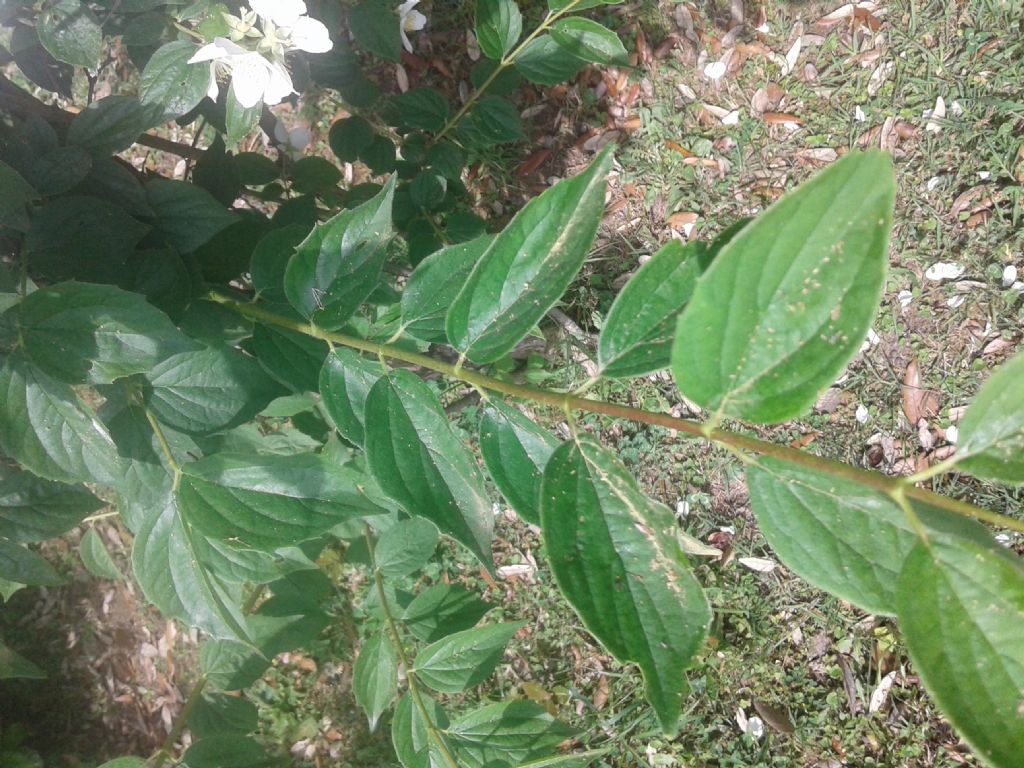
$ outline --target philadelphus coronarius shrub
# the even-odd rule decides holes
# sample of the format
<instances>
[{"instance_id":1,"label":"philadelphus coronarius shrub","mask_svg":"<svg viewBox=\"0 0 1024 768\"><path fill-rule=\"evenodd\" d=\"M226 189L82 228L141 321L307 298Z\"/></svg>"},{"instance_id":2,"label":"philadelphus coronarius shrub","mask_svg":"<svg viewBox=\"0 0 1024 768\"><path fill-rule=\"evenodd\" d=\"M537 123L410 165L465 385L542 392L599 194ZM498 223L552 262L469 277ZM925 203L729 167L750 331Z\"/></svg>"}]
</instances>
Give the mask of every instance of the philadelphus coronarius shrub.
<instances>
[{"instance_id":1,"label":"philadelphus coronarius shrub","mask_svg":"<svg viewBox=\"0 0 1024 768\"><path fill-rule=\"evenodd\" d=\"M626 53L616 34L576 12L614 2L553 0L538 28L527 31L514 0L477 0L475 34L484 57L472 72L475 89L457 108L431 87L385 96L360 68L366 53L396 61L428 21L412 1L189 3L60 0L2 6L18 76L3 80L0 204L4 257L0 288L0 592L60 583L56 571L30 545L78 526L110 496L133 538L133 575L151 604L202 633L201 676L166 744L147 764L166 764L194 713L220 714L223 730L194 739L180 760L190 768L265 764L261 749L248 733L252 704L216 692L245 690L277 654L308 645L330 621L322 606L335 587L316 565L321 552L363 539L368 589L353 686L372 729L386 721L404 768L586 765L606 750L570 751L573 729L533 702L512 698L467 709L463 693L489 678L510 639L531 620L488 621L488 605L459 585L418 579L443 536L464 556L491 570L494 517L486 474L514 512L541 530L547 567L584 626L613 657L641 669L650 715L668 735L677 732L687 689L686 669L704 650L713 610L683 551L673 513L646 495L611 448L575 425L572 414L591 413L655 424L726 447L742 462L759 527L782 561L805 580L873 614L895 617L917 672L939 707L988 766L1018 767L1024 754L1024 568L991 529L1024 530L1022 522L929 491L924 481L950 471L1008 484L1024 484L1024 357L1015 357L986 381L963 419L955 455L916 476L893 478L750 437L744 426L801 418L857 353L879 304L886 273L895 188L891 159L881 152L851 152L751 221L737 223L711 242L665 243L621 291L600 329L597 377L629 378L669 369L680 392L708 415L697 422L509 382L494 371L562 298L588 256L601 218L614 149L606 146L584 171L547 189L494 234L471 209L463 172L467 163L523 135L518 111L506 95L521 80L551 85L591 64L623 63ZM352 113L331 126L330 145L340 162L361 161L381 182L342 188L337 165L318 157L293 158L303 141L279 131L277 159L237 149L240 141L274 120L266 108L311 85L337 93ZM138 68L138 80L68 113L35 100L24 82L72 100L78 71L98 72L115 46ZM477 453L456 436L429 372L484 394ZM189 182L140 173L116 156L139 141L195 160ZM196 151L146 132L172 120L186 126L202 118L210 146ZM551 406L570 422L567 441L526 416L520 405ZM0 676L36 676L32 661L0 645ZM258 414L279 424L270 436L252 426Z\"/></svg>"}]
</instances>

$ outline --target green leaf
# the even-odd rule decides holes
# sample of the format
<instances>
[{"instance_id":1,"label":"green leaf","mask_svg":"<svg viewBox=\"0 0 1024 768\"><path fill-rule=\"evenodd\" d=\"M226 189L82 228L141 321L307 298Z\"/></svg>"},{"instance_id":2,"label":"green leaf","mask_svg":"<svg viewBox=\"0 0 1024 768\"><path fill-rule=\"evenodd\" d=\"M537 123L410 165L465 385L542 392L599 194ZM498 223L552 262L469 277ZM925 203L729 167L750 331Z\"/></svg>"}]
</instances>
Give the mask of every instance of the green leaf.
<instances>
[{"instance_id":1,"label":"green leaf","mask_svg":"<svg viewBox=\"0 0 1024 768\"><path fill-rule=\"evenodd\" d=\"M489 95L482 98L458 126L459 135L475 147L483 147L512 142L525 138L519 111L508 99L495 95Z\"/></svg>"},{"instance_id":2,"label":"green leaf","mask_svg":"<svg viewBox=\"0 0 1024 768\"><path fill-rule=\"evenodd\" d=\"M103 503L82 486L54 482L37 477L28 472L12 469L0 463L0 537L21 543L42 541L58 536L75 527L87 516L102 507Z\"/></svg>"},{"instance_id":3,"label":"green leaf","mask_svg":"<svg viewBox=\"0 0 1024 768\"><path fill-rule=\"evenodd\" d=\"M125 264L134 252L136 245L151 228L134 219L121 207L94 197L68 196L52 200L34 214L24 245L28 252L33 270L41 272L53 279L77 279L93 282L116 283L123 275Z\"/></svg>"},{"instance_id":4,"label":"green leaf","mask_svg":"<svg viewBox=\"0 0 1024 768\"><path fill-rule=\"evenodd\" d=\"M253 333L252 348L262 367L276 380L294 392L314 392L318 389L319 375L329 351L325 342L297 332L269 325L257 324Z\"/></svg>"},{"instance_id":5,"label":"green leaf","mask_svg":"<svg viewBox=\"0 0 1024 768\"><path fill-rule=\"evenodd\" d=\"M585 768L598 758L608 753L610 748L589 750L582 752L543 758L520 764L518 768Z\"/></svg>"},{"instance_id":6,"label":"green leaf","mask_svg":"<svg viewBox=\"0 0 1024 768\"><path fill-rule=\"evenodd\" d=\"M613 157L607 148L586 171L571 179L560 182L527 204L494 240L484 253L448 312L446 324L447 334L453 345L469 359L477 363L492 363L512 350L560 298L582 266L595 236L604 206L606 178Z\"/></svg>"},{"instance_id":7,"label":"green leaf","mask_svg":"<svg viewBox=\"0 0 1024 768\"><path fill-rule=\"evenodd\" d=\"M1015 485L1024 484L1024 385L1024 354L1017 354L993 373L978 393L960 424L960 435L957 449L958 465L978 477Z\"/></svg>"},{"instance_id":8,"label":"green leaf","mask_svg":"<svg viewBox=\"0 0 1024 768\"><path fill-rule=\"evenodd\" d=\"M371 124L363 118L358 116L353 116L335 121L330 128L329 137L329 145L338 159L344 162L352 162L358 159L361 153L368 148L376 136L375 130Z\"/></svg>"},{"instance_id":9,"label":"green leaf","mask_svg":"<svg viewBox=\"0 0 1024 768\"><path fill-rule=\"evenodd\" d=\"M25 208L28 203L40 197L35 189L16 171L5 163L0 162L0 226L9 226L17 219L25 216Z\"/></svg>"},{"instance_id":10,"label":"green leaf","mask_svg":"<svg viewBox=\"0 0 1024 768\"><path fill-rule=\"evenodd\" d=\"M319 387L325 409L341 435L357 446L363 446L365 439L364 431L366 399L373 384L385 374L379 361L372 361L347 348L337 347L329 354L320 372Z\"/></svg>"},{"instance_id":11,"label":"green leaf","mask_svg":"<svg viewBox=\"0 0 1024 768\"><path fill-rule=\"evenodd\" d=\"M56 60L93 70L98 67L103 47L103 39L102 30L99 23L87 6L77 0L59 0L53 6L39 15L36 21L36 31L43 46Z\"/></svg>"},{"instance_id":12,"label":"green leaf","mask_svg":"<svg viewBox=\"0 0 1024 768\"><path fill-rule=\"evenodd\" d=\"M552 456L545 470L542 489L541 515L543 538L555 580L588 629L620 662L635 661L643 671L646 697L657 714L665 733L676 729L686 682L683 672L703 644L712 615L702 589L690 571L676 538L676 521L670 509L644 496L633 479L612 453L587 437L562 445Z\"/></svg>"},{"instance_id":13,"label":"green leaf","mask_svg":"<svg viewBox=\"0 0 1024 768\"><path fill-rule=\"evenodd\" d=\"M237 584L228 584L209 570L199 559L195 541L201 536L181 515L173 497L157 512L152 512L135 537L132 554L133 572L146 598L167 616L183 620L217 638L251 643L247 619L240 608L241 590Z\"/></svg>"},{"instance_id":14,"label":"green leaf","mask_svg":"<svg viewBox=\"0 0 1024 768\"><path fill-rule=\"evenodd\" d=\"M343 211L324 224L318 226L298 247L295 255L289 263L285 275L285 291L291 304L303 315L322 328L335 331L341 328L378 285L391 233L391 210L396 180L394 175L377 196L354 209Z\"/></svg>"},{"instance_id":15,"label":"green leaf","mask_svg":"<svg viewBox=\"0 0 1024 768\"><path fill-rule=\"evenodd\" d=\"M200 668L207 677L210 684L226 691L237 691L252 685L270 665L270 660L249 644L227 639L209 639L202 643L200 650Z\"/></svg>"},{"instance_id":16,"label":"green leaf","mask_svg":"<svg viewBox=\"0 0 1024 768\"><path fill-rule=\"evenodd\" d=\"M40 679L46 679L47 675L43 670L13 650L0 639L0 680L17 678Z\"/></svg>"},{"instance_id":17,"label":"green leaf","mask_svg":"<svg viewBox=\"0 0 1024 768\"><path fill-rule=\"evenodd\" d=\"M492 242L493 237L485 235L468 242L444 248L432 254L419 263L407 282L401 301L403 331L416 338L431 343L447 343L448 339L445 331L445 317L450 306L461 290L474 266Z\"/></svg>"},{"instance_id":18,"label":"green leaf","mask_svg":"<svg viewBox=\"0 0 1024 768\"><path fill-rule=\"evenodd\" d=\"M1024 750L1024 718L1020 715L1024 685L1024 646L1019 635L1024 622L1024 569L1017 557L967 540L933 541L917 544L901 572L897 594L898 618L915 669L949 720L986 764L995 768L1015 768Z\"/></svg>"},{"instance_id":19,"label":"green leaf","mask_svg":"<svg viewBox=\"0 0 1024 768\"><path fill-rule=\"evenodd\" d=\"M448 727L447 732L458 750L461 765L471 768L481 768L492 765L519 765L550 755L560 743L577 734L574 729L554 718L541 706L529 701L514 700L487 705L461 716Z\"/></svg>"},{"instance_id":20,"label":"green leaf","mask_svg":"<svg viewBox=\"0 0 1024 768\"><path fill-rule=\"evenodd\" d=\"M176 497L178 507L187 520L205 535L244 548L270 550L298 543L320 535L339 523L351 518L384 513L362 490L360 473L315 454L281 455L244 455L218 454L184 466Z\"/></svg>"},{"instance_id":21,"label":"green leaf","mask_svg":"<svg viewBox=\"0 0 1024 768\"><path fill-rule=\"evenodd\" d=\"M411 372L398 370L379 380L372 388L366 401L365 422L375 426L366 433L365 447L368 464L381 489L411 515L423 516L437 525L440 530L466 546L489 569L492 565L490 545L493 534L493 513L477 466L451 428L438 400L427 385Z\"/></svg>"},{"instance_id":22,"label":"green leaf","mask_svg":"<svg viewBox=\"0 0 1024 768\"><path fill-rule=\"evenodd\" d=\"M228 91L225 112L225 124L226 130L225 141L233 147L246 137L258 126L263 110L262 101L249 108L244 107L238 102L233 82Z\"/></svg>"},{"instance_id":23,"label":"green leaf","mask_svg":"<svg viewBox=\"0 0 1024 768\"><path fill-rule=\"evenodd\" d=\"M83 564L88 572L98 578L112 580L119 580L123 578L121 573L95 528L90 527L82 537L79 547L79 554Z\"/></svg>"},{"instance_id":24,"label":"green leaf","mask_svg":"<svg viewBox=\"0 0 1024 768\"><path fill-rule=\"evenodd\" d=\"M141 758L133 757L120 757L104 763L98 768L147 768L147 761Z\"/></svg>"},{"instance_id":25,"label":"green leaf","mask_svg":"<svg viewBox=\"0 0 1024 768\"><path fill-rule=\"evenodd\" d=\"M112 95L91 103L73 119L68 129L67 140L69 144L83 147L98 156L111 155L131 147L139 135L162 123L163 111L158 105L141 103L136 97Z\"/></svg>"},{"instance_id":26,"label":"green leaf","mask_svg":"<svg viewBox=\"0 0 1024 768\"><path fill-rule=\"evenodd\" d=\"M545 34L536 38L525 47L515 60L515 67L521 75L531 82L541 85L557 85L568 80L578 73L588 63L557 42L551 35Z\"/></svg>"},{"instance_id":27,"label":"green leaf","mask_svg":"<svg viewBox=\"0 0 1024 768\"><path fill-rule=\"evenodd\" d=\"M206 692L187 721L194 740L202 740L218 735L246 735L256 730L258 726L258 712L254 704L242 696L234 696L218 692Z\"/></svg>"},{"instance_id":28,"label":"green leaf","mask_svg":"<svg viewBox=\"0 0 1024 768\"><path fill-rule=\"evenodd\" d=\"M78 146L57 147L36 157L26 171L26 179L44 196L53 196L70 191L86 179L92 168L93 160L88 151Z\"/></svg>"},{"instance_id":29,"label":"green leaf","mask_svg":"<svg viewBox=\"0 0 1024 768\"><path fill-rule=\"evenodd\" d=\"M408 630L421 641L434 642L451 633L471 628L490 610L491 605L478 599L474 593L458 585L450 585L442 583L429 587L414 598L404 611L402 620Z\"/></svg>"},{"instance_id":30,"label":"green leaf","mask_svg":"<svg viewBox=\"0 0 1024 768\"><path fill-rule=\"evenodd\" d=\"M413 518L399 522L381 535L375 551L377 567L385 577L400 577L414 573L424 566L433 554L439 539L438 530L434 524L422 518Z\"/></svg>"},{"instance_id":31,"label":"green leaf","mask_svg":"<svg viewBox=\"0 0 1024 768\"><path fill-rule=\"evenodd\" d=\"M771 547L787 565L808 582L875 614L892 615L896 614L896 593L898 576L905 560L916 544L917 535L905 512L887 495L856 482L823 474L777 459L762 457L747 469L751 504L761 530ZM992 540L985 528L974 521L916 502L912 502L916 515L932 537L947 539L951 536L960 536L982 542Z\"/></svg>"},{"instance_id":32,"label":"green leaf","mask_svg":"<svg viewBox=\"0 0 1024 768\"><path fill-rule=\"evenodd\" d=\"M363 48L393 61L399 61L402 49L399 28L399 20L392 5L381 0L362 0L348 10L348 27L353 37Z\"/></svg>"},{"instance_id":33,"label":"green leaf","mask_svg":"<svg viewBox=\"0 0 1024 768\"><path fill-rule=\"evenodd\" d=\"M522 15L515 0L477 0L475 14L475 31L481 51L489 58L499 60L513 48L522 34Z\"/></svg>"},{"instance_id":34,"label":"green leaf","mask_svg":"<svg viewBox=\"0 0 1024 768\"><path fill-rule=\"evenodd\" d=\"M140 100L145 104L156 104L162 108L165 119L177 118L193 110L207 95L211 82L211 68L207 62L189 64L188 60L198 51L198 45L183 39L162 45L150 58L143 71L139 83Z\"/></svg>"},{"instance_id":35,"label":"green leaf","mask_svg":"<svg viewBox=\"0 0 1024 768\"><path fill-rule=\"evenodd\" d=\"M33 363L50 376L71 383L108 383L117 378L148 371L169 356L199 347L180 332L166 316L139 295L111 286L72 282L67 282L35 291L17 306L16 315L27 355Z\"/></svg>"},{"instance_id":36,"label":"green leaf","mask_svg":"<svg viewBox=\"0 0 1024 768\"><path fill-rule=\"evenodd\" d=\"M149 208L143 186L133 173L112 158L93 156L92 167L88 175L73 191L78 196L98 198L120 207L133 216L153 217L153 211Z\"/></svg>"},{"instance_id":37,"label":"green leaf","mask_svg":"<svg viewBox=\"0 0 1024 768\"><path fill-rule=\"evenodd\" d=\"M381 714L387 710L397 693L398 675L398 663L390 638L385 631L381 630L365 641L356 660L353 675L353 692L357 702L368 715L370 732L375 730Z\"/></svg>"},{"instance_id":38,"label":"green leaf","mask_svg":"<svg viewBox=\"0 0 1024 768\"><path fill-rule=\"evenodd\" d=\"M709 247L697 241L685 245L673 239L659 249L626 284L614 302L602 329L598 345L598 361L601 375L613 378L639 376L668 367L679 315L691 297L696 283L706 264L704 257Z\"/></svg>"},{"instance_id":39,"label":"green leaf","mask_svg":"<svg viewBox=\"0 0 1024 768\"><path fill-rule=\"evenodd\" d=\"M287 265L299 244L304 240L307 234L306 228L300 225L291 225L279 229L275 229L264 235L252 252L250 268L250 274L252 285L260 299L272 303L287 304L287 298L284 292L284 278Z\"/></svg>"},{"instance_id":40,"label":"green leaf","mask_svg":"<svg viewBox=\"0 0 1024 768\"><path fill-rule=\"evenodd\" d=\"M332 163L323 158L315 156L308 156L300 159L292 166L291 171L292 186L293 190L302 194L324 194L336 189L338 184L342 179L341 171Z\"/></svg>"},{"instance_id":41,"label":"green leaf","mask_svg":"<svg viewBox=\"0 0 1024 768\"><path fill-rule=\"evenodd\" d=\"M278 767L283 764L281 760L267 755L262 746L257 742L249 737L237 735L214 735L191 744L182 757L181 768L265 768Z\"/></svg>"},{"instance_id":42,"label":"green leaf","mask_svg":"<svg viewBox=\"0 0 1024 768\"><path fill-rule=\"evenodd\" d=\"M486 468L498 489L512 508L526 521L536 525L540 524L541 485L545 466L561 441L542 429L516 409L498 400L492 400L485 411L480 426L480 447Z\"/></svg>"},{"instance_id":43,"label":"green leaf","mask_svg":"<svg viewBox=\"0 0 1024 768\"><path fill-rule=\"evenodd\" d=\"M672 357L672 369L681 392L717 417L731 417L759 423L781 422L803 414L857 352L877 309L886 270L895 188L890 158L881 152L851 153L770 207L726 245L699 282L679 321Z\"/></svg>"},{"instance_id":44,"label":"green leaf","mask_svg":"<svg viewBox=\"0 0 1024 768\"><path fill-rule=\"evenodd\" d=\"M444 204L448 186L448 179L430 170L423 170L414 177L409 187L410 197L414 205L424 210L434 210Z\"/></svg>"},{"instance_id":45,"label":"green leaf","mask_svg":"<svg viewBox=\"0 0 1024 768\"><path fill-rule=\"evenodd\" d=\"M182 181L158 178L151 180L145 184L148 203L157 215L157 228L167 239L169 243L183 253L195 251L219 232L235 222L235 216L227 211L210 193L198 186Z\"/></svg>"},{"instance_id":46,"label":"green leaf","mask_svg":"<svg viewBox=\"0 0 1024 768\"><path fill-rule=\"evenodd\" d=\"M451 141L443 140L434 144L427 149L426 158L431 167L438 173L452 181L460 181L461 173L466 164L466 157L463 151Z\"/></svg>"},{"instance_id":47,"label":"green leaf","mask_svg":"<svg viewBox=\"0 0 1024 768\"><path fill-rule=\"evenodd\" d=\"M147 375L151 387L146 401L160 421L186 433L205 434L230 428L249 420L281 393L280 388L269 379L254 359L230 347L211 347L197 351L177 354L155 365Z\"/></svg>"},{"instance_id":48,"label":"green leaf","mask_svg":"<svg viewBox=\"0 0 1024 768\"><path fill-rule=\"evenodd\" d=\"M394 103L401 124L407 128L427 131L433 133L439 132L446 123L449 113L449 107L447 99L436 89L428 87L419 87L410 90L396 97Z\"/></svg>"},{"instance_id":49,"label":"green leaf","mask_svg":"<svg viewBox=\"0 0 1024 768\"><path fill-rule=\"evenodd\" d=\"M274 181L279 177L281 169L278 164L265 155L255 152L242 152L232 156L232 160L235 166L235 171L243 185L250 186L262 186Z\"/></svg>"},{"instance_id":50,"label":"green leaf","mask_svg":"<svg viewBox=\"0 0 1024 768\"><path fill-rule=\"evenodd\" d=\"M57 586L63 584L65 580L59 575L47 561L37 554L23 546L4 539L0 539L0 579L7 581L30 586Z\"/></svg>"},{"instance_id":51,"label":"green leaf","mask_svg":"<svg viewBox=\"0 0 1024 768\"><path fill-rule=\"evenodd\" d=\"M6 358L0 366L0 451L19 462L24 468L41 477L60 482L72 483L89 481L107 485L116 485L121 473L116 447L106 429L69 386L54 380L28 362L18 353Z\"/></svg>"},{"instance_id":52,"label":"green leaf","mask_svg":"<svg viewBox=\"0 0 1024 768\"><path fill-rule=\"evenodd\" d=\"M422 701L431 725L436 729L434 739L429 735L428 723L424 721L421 711L413 701L411 694L407 692L398 700L392 721L391 737L397 757L404 768L433 768L444 764L436 739L447 741L441 732L449 726L448 717L439 704L424 693L420 693L418 698Z\"/></svg>"},{"instance_id":53,"label":"green leaf","mask_svg":"<svg viewBox=\"0 0 1024 768\"><path fill-rule=\"evenodd\" d=\"M456 693L481 683L491 675L501 658L508 642L527 622L519 622L488 625L455 633L425 647L416 655L413 671L419 681L437 691L445 693Z\"/></svg>"},{"instance_id":54,"label":"green leaf","mask_svg":"<svg viewBox=\"0 0 1024 768\"><path fill-rule=\"evenodd\" d=\"M122 34L122 41L129 46L141 46L154 47L158 45L167 30L168 20L165 14L157 12L151 12L132 17L125 22ZM120 9L125 10L123 3Z\"/></svg>"},{"instance_id":55,"label":"green leaf","mask_svg":"<svg viewBox=\"0 0 1024 768\"><path fill-rule=\"evenodd\" d=\"M567 17L558 20L552 28L551 33L553 39L561 46L579 58L598 65L628 64L628 53L617 35L602 25L592 20L579 17Z\"/></svg>"}]
</instances>

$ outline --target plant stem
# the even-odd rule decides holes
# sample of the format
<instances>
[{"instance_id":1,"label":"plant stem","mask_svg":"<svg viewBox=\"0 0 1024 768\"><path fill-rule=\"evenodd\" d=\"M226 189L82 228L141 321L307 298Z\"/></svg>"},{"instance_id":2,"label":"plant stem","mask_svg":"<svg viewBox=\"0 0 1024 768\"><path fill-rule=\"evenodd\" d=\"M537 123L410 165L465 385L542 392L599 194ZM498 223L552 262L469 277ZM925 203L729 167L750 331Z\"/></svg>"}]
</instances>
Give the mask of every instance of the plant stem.
<instances>
[{"instance_id":1,"label":"plant stem","mask_svg":"<svg viewBox=\"0 0 1024 768\"><path fill-rule=\"evenodd\" d=\"M150 768L160 768L171 755L171 751L183 732L193 711L201 699L202 692L207 682L207 678L204 674L197 681L177 717L171 730L159 751L150 759Z\"/></svg>"},{"instance_id":2,"label":"plant stem","mask_svg":"<svg viewBox=\"0 0 1024 768\"><path fill-rule=\"evenodd\" d=\"M456 127L461 120L478 101L491 85L508 67L512 66L517 58L529 44L549 29L557 19L571 12L579 5L582 0L573 0L567 6L557 11L549 12L539 26L532 32L517 46L500 60L494 70L482 84L470 94L466 101L451 119L444 125L439 133L432 139L431 143L437 143Z\"/></svg>"},{"instance_id":3,"label":"plant stem","mask_svg":"<svg viewBox=\"0 0 1024 768\"><path fill-rule=\"evenodd\" d=\"M320 329L314 325L284 317L251 303L243 303L221 294L211 292L210 299L230 308L246 317L350 348L412 364L467 383L477 388L551 406L567 412L582 411L666 428L692 437L705 439L727 449L735 449L780 459L789 463L866 486L885 494L896 500L902 494L909 499L1016 531L1024 532L1024 522L908 484L905 478L895 478L814 455L788 446L780 445L704 423L616 404L499 380L466 368L460 363L453 365L416 352Z\"/></svg>"},{"instance_id":4,"label":"plant stem","mask_svg":"<svg viewBox=\"0 0 1024 768\"><path fill-rule=\"evenodd\" d=\"M174 475L173 486L176 490L182 474L181 469L174 456L164 433L153 413L147 408L143 407L146 418L152 429L159 445Z\"/></svg>"},{"instance_id":5,"label":"plant stem","mask_svg":"<svg viewBox=\"0 0 1024 768\"><path fill-rule=\"evenodd\" d=\"M459 768L458 762L432 720L420 693L410 660L401 641L397 622L391 612L387 599L383 578L375 560L375 548L372 530L367 524L364 529L370 564L379 598L388 628L388 633L405 673L410 695L431 737L437 744L441 755L450 768Z\"/></svg>"}]
</instances>

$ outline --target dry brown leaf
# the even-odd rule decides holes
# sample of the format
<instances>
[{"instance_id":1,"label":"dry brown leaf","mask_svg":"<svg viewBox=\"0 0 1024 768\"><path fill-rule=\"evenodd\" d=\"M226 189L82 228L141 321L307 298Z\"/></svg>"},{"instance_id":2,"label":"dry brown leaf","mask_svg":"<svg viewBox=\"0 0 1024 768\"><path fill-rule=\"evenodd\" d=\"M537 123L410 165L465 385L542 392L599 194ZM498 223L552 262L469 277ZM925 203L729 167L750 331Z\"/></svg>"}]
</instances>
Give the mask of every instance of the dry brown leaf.
<instances>
[{"instance_id":1,"label":"dry brown leaf","mask_svg":"<svg viewBox=\"0 0 1024 768\"><path fill-rule=\"evenodd\" d=\"M802 120L792 113L776 112L766 112L761 116L765 123L770 124L791 124L802 125Z\"/></svg>"},{"instance_id":2,"label":"dry brown leaf","mask_svg":"<svg viewBox=\"0 0 1024 768\"><path fill-rule=\"evenodd\" d=\"M923 387L918 364L916 360L911 360L905 370L903 381L901 388L902 410L908 421L911 425L917 425L923 419L933 418L939 411L939 404L937 395Z\"/></svg>"},{"instance_id":3,"label":"dry brown leaf","mask_svg":"<svg viewBox=\"0 0 1024 768\"><path fill-rule=\"evenodd\" d=\"M791 734L795 732L795 726L787 708L780 706L775 706L759 700L754 699L752 703L754 708L763 721L776 731L785 734Z\"/></svg>"},{"instance_id":4,"label":"dry brown leaf","mask_svg":"<svg viewBox=\"0 0 1024 768\"><path fill-rule=\"evenodd\" d=\"M551 153L551 149L541 149L536 151L521 164L516 171L516 175L520 177L528 176L536 172L543 163L547 160Z\"/></svg>"},{"instance_id":5,"label":"dry brown leaf","mask_svg":"<svg viewBox=\"0 0 1024 768\"><path fill-rule=\"evenodd\" d=\"M607 675L603 675L598 679L598 683L593 698L593 706L599 711L605 708L609 697L610 689L609 679Z\"/></svg>"},{"instance_id":6,"label":"dry brown leaf","mask_svg":"<svg viewBox=\"0 0 1024 768\"><path fill-rule=\"evenodd\" d=\"M987 185L978 185L963 192L955 199L950 209L950 217L956 219L965 212L977 213L990 208L994 205L996 195L990 195L991 188Z\"/></svg>"},{"instance_id":7,"label":"dry brown leaf","mask_svg":"<svg viewBox=\"0 0 1024 768\"><path fill-rule=\"evenodd\" d=\"M694 212L677 212L670 215L667 220L668 227L678 230L684 230L687 226L695 223L699 219L699 214Z\"/></svg>"},{"instance_id":8,"label":"dry brown leaf","mask_svg":"<svg viewBox=\"0 0 1024 768\"><path fill-rule=\"evenodd\" d=\"M665 143L669 148L683 156L685 158L691 158L696 156L684 147L676 142L671 140L666 140Z\"/></svg>"},{"instance_id":9,"label":"dry brown leaf","mask_svg":"<svg viewBox=\"0 0 1024 768\"><path fill-rule=\"evenodd\" d=\"M777 83L770 83L765 86L758 89L751 98L751 108L755 115L759 115L777 110L781 104L782 100L785 96L785 92Z\"/></svg>"}]
</instances>

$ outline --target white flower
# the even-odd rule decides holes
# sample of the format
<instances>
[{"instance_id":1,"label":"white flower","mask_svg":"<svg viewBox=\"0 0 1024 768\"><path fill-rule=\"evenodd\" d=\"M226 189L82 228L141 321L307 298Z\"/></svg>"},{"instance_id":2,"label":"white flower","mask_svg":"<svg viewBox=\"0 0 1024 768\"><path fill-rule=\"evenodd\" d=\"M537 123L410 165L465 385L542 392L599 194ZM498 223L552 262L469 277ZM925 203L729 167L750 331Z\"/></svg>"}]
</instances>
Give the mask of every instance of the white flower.
<instances>
[{"instance_id":1,"label":"white flower","mask_svg":"<svg viewBox=\"0 0 1024 768\"><path fill-rule=\"evenodd\" d=\"M290 42L294 48L311 53L324 53L330 51L333 46L327 27L317 20L306 16L301 16L290 28Z\"/></svg>"},{"instance_id":2,"label":"white flower","mask_svg":"<svg viewBox=\"0 0 1024 768\"><path fill-rule=\"evenodd\" d=\"M281 149L285 152L294 160L301 158L312 137L311 131L303 126L298 126L290 130L278 119L274 128L274 136L281 146Z\"/></svg>"},{"instance_id":3,"label":"white flower","mask_svg":"<svg viewBox=\"0 0 1024 768\"><path fill-rule=\"evenodd\" d=\"M419 0L408 0L402 4L397 8L400 18L400 32L403 45L406 50L411 53L413 52L412 44L408 36L409 32L422 30L426 24L427 20L425 15L413 9L419 2Z\"/></svg>"},{"instance_id":4,"label":"white flower","mask_svg":"<svg viewBox=\"0 0 1024 768\"><path fill-rule=\"evenodd\" d=\"M925 277L929 280L935 281L954 280L962 276L966 269L958 264L939 262L930 266L925 273Z\"/></svg>"},{"instance_id":5,"label":"white flower","mask_svg":"<svg viewBox=\"0 0 1024 768\"><path fill-rule=\"evenodd\" d=\"M208 95L215 100L218 93L216 80L218 65L231 72L235 97L241 106L247 109L254 107L262 100L267 105L277 104L294 91L289 73L280 62L272 62L260 54L246 49L226 38L216 37L213 42L201 47L188 63L211 62L211 84Z\"/></svg>"},{"instance_id":6,"label":"white flower","mask_svg":"<svg viewBox=\"0 0 1024 768\"><path fill-rule=\"evenodd\" d=\"M260 16L271 21L278 26L292 28L300 18L306 14L307 9L304 0L249 0L249 6Z\"/></svg>"}]
</instances>

